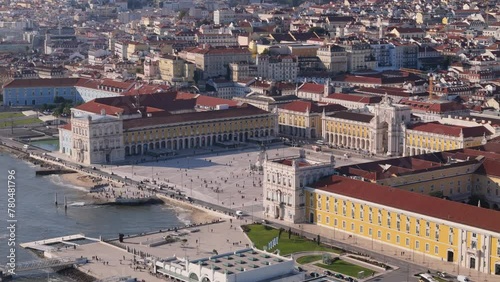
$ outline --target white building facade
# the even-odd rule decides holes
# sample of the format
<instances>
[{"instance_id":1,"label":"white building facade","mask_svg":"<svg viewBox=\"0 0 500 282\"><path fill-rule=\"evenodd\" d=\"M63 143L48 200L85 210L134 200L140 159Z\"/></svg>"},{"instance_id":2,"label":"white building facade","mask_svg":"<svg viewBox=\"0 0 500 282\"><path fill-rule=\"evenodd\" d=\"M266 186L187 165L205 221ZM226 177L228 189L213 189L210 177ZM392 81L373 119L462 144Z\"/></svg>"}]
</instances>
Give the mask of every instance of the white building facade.
<instances>
[{"instance_id":1,"label":"white building facade","mask_svg":"<svg viewBox=\"0 0 500 282\"><path fill-rule=\"evenodd\" d=\"M268 159L267 154L263 164L264 173L263 194L264 216L279 219L290 222L303 222L306 220L305 207L305 197L303 190L305 186L313 183L323 177L334 173L334 169L335 161L333 155L329 156L329 160L324 157L309 155L307 157L303 148L298 157L283 159Z\"/></svg>"}]
</instances>

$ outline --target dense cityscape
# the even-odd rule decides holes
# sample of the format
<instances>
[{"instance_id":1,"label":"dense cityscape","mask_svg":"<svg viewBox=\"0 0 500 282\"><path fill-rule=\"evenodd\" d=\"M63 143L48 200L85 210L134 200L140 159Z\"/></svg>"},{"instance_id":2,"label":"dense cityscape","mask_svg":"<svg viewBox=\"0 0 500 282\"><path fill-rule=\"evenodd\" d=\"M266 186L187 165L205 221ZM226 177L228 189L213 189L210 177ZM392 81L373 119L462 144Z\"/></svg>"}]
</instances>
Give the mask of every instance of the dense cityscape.
<instances>
[{"instance_id":1,"label":"dense cityscape","mask_svg":"<svg viewBox=\"0 0 500 282\"><path fill-rule=\"evenodd\" d=\"M500 6L498 1L426 0L269 1L265 0L0 0L0 83L2 90L0 113L0 179L6 186L1 205L6 223L0 234L0 281L158 281L217 282L381 281L386 282L500 281Z\"/></svg>"}]
</instances>

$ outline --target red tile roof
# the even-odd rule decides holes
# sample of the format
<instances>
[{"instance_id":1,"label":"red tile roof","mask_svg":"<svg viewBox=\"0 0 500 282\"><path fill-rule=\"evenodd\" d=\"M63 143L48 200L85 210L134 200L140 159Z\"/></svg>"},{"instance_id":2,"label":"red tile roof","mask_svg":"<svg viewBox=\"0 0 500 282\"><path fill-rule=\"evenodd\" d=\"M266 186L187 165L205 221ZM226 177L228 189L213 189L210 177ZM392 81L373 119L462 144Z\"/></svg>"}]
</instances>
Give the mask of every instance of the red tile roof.
<instances>
[{"instance_id":1,"label":"red tile roof","mask_svg":"<svg viewBox=\"0 0 500 282\"><path fill-rule=\"evenodd\" d=\"M339 111L341 112L337 112L330 115L328 116L335 118L350 120L360 122L366 123L370 123L374 116L372 115L358 113L346 111Z\"/></svg>"},{"instance_id":2,"label":"red tile roof","mask_svg":"<svg viewBox=\"0 0 500 282\"><path fill-rule=\"evenodd\" d=\"M132 86L134 83L135 82L129 81L127 82L117 81L109 79L104 79L99 83L103 86L112 87L125 90Z\"/></svg>"},{"instance_id":3,"label":"red tile roof","mask_svg":"<svg viewBox=\"0 0 500 282\"><path fill-rule=\"evenodd\" d=\"M282 108L285 110L304 113L308 111L310 112L317 113L322 113L324 109L326 113L332 112L341 111L347 110L348 109L338 104L316 103L311 101L307 101L297 100L299 101L295 101L285 104Z\"/></svg>"},{"instance_id":4,"label":"red tile roof","mask_svg":"<svg viewBox=\"0 0 500 282\"><path fill-rule=\"evenodd\" d=\"M260 115L270 115L270 113L247 104L246 104L238 108L231 108L224 110L207 111L187 113L158 117L147 117L134 119L124 120L123 125L124 129L128 129L141 128L147 126L163 125L186 122L201 121L207 121L227 118L231 118Z\"/></svg>"},{"instance_id":5,"label":"red tile roof","mask_svg":"<svg viewBox=\"0 0 500 282\"><path fill-rule=\"evenodd\" d=\"M319 94L323 94L325 86L321 84L309 83L305 83L299 88L299 92L303 92Z\"/></svg>"},{"instance_id":6,"label":"red tile roof","mask_svg":"<svg viewBox=\"0 0 500 282\"><path fill-rule=\"evenodd\" d=\"M66 130L71 131L72 125L71 127L71 123L66 123L66 124L59 127L61 129L62 129Z\"/></svg>"},{"instance_id":7,"label":"red tile roof","mask_svg":"<svg viewBox=\"0 0 500 282\"><path fill-rule=\"evenodd\" d=\"M422 101L418 101L403 99L398 103L406 105L417 111L422 111L436 113L442 113L458 111L466 110L467 108L463 105L453 101L445 102Z\"/></svg>"},{"instance_id":8,"label":"red tile roof","mask_svg":"<svg viewBox=\"0 0 500 282\"><path fill-rule=\"evenodd\" d=\"M234 107L238 106L238 102L234 100L222 99L223 98L212 97L204 95L198 95L196 99L196 104L197 106L208 107L215 107L218 105L227 105L230 107Z\"/></svg>"},{"instance_id":9,"label":"red tile roof","mask_svg":"<svg viewBox=\"0 0 500 282\"><path fill-rule=\"evenodd\" d=\"M124 92L120 94L122 95L136 95L151 94L168 91L170 87L166 85L161 85L145 84L147 85L143 85L138 88L132 88Z\"/></svg>"},{"instance_id":10,"label":"red tile roof","mask_svg":"<svg viewBox=\"0 0 500 282\"><path fill-rule=\"evenodd\" d=\"M364 95L350 94L338 93L334 93L330 95L325 98L334 99L348 101L361 103L370 104L374 104L378 103L382 100L382 96L370 96Z\"/></svg>"},{"instance_id":11,"label":"red tile roof","mask_svg":"<svg viewBox=\"0 0 500 282\"><path fill-rule=\"evenodd\" d=\"M356 180L340 176L332 176L321 180L310 186L316 189L370 202L390 207L431 217L495 232L500 232L500 224L498 224L500 217L500 212L492 210L442 199L399 189Z\"/></svg>"},{"instance_id":12,"label":"red tile roof","mask_svg":"<svg viewBox=\"0 0 500 282\"><path fill-rule=\"evenodd\" d=\"M19 79L13 80L5 84L4 88L31 87L68 87L75 86L79 80L85 80L87 79L75 78L57 78L55 79Z\"/></svg>"},{"instance_id":13,"label":"red tile roof","mask_svg":"<svg viewBox=\"0 0 500 282\"><path fill-rule=\"evenodd\" d=\"M128 111L122 108L109 105L97 102L96 101L97 99L80 105L76 107L75 108L75 109L83 111L97 114L101 114L101 110L104 110L107 115L114 115L118 113L123 114L128 114L133 112L129 111Z\"/></svg>"},{"instance_id":14,"label":"red tile roof","mask_svg":"<svg viewBox=\"0 0 500 282\"><path fill-rule=\"evenodd\" d=\"M387 94L391 96L406 97L406 98L412 96L428 96L428 94L426 93L414 94L406 92L404 91L406 90L398 88L390 87L381 87L377 88L371 87L359 87L359 88L355 90L355 92L362 93L379 95L383 95Z\"/></svg>"},{"instance_id":15,"label":"red tile roof","mask_svg":"<svg viewBox=\"0 0 500 282\"><path fill-rule=\"evenodd\" d=\"M485 135L491 135L492 133L482 125L478 126L470 127L459 126L457 125L441 124L438 122L430 122L428 123L419 123L409 126L408 129L430 133L452 136L459 137L463 133L464 138L471 137L479 137Z\"/></svg>"}]
</instances>

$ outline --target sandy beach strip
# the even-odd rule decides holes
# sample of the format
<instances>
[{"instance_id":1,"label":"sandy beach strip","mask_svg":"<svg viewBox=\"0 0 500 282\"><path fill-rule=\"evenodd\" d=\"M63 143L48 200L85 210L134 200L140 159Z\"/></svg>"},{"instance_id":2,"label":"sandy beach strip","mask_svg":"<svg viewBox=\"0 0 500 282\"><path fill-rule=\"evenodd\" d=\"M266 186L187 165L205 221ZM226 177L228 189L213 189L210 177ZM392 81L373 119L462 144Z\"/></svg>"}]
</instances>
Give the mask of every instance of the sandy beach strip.
<instances>
[{"instance_id":1,"label":"sandy beach strip","mask_svg":"<svg viewBox=\"0 0 500 282\"><path fill-rule=\"evenodd\" d=\"M217 212L193 205L183 201L171 198L167 196L160 194L156 195L167 204L174 206L180 207L190 212L190 220L192 224L199 224L210 223L214 220L223 218L227 218L229 216Z\"/></svg>"},{"instance_id":2,"label":"sandy beach strip","mask_svg":"<svg viewBox=\"0 0 500 282\"><path fill-rule=\"evenodd\" d=\"M63 174L61 175L61 179L65 182L67 182L76 186L77 186L89 189L98 184L108 183L105 181L97 181L96 178L91 176L80 173L69 173L67 174Z\"/></svg>"},{"instance_id":3,"label":"sandy beach strip","mask_svg":"<svg viewBox=\"0 0 500 282\"><path fill-rule=\"evenodd\" d=\"M176 207L180 207L183 209L188 211L189 215L189 221L193 224L211 223L214 220L219 219L223 217L227 217L226 215L209 210L199 207L193 205L186 202L170 198L161 194L157 194L158 198L159 198L167 204ZM61 179L65 182L71 183L73 185L82 187L90 190L94 185L105 183L108 183L108 181L92 181L96 178L85 174L79 173L61 174Z\"/></svg>"}]
</instances>

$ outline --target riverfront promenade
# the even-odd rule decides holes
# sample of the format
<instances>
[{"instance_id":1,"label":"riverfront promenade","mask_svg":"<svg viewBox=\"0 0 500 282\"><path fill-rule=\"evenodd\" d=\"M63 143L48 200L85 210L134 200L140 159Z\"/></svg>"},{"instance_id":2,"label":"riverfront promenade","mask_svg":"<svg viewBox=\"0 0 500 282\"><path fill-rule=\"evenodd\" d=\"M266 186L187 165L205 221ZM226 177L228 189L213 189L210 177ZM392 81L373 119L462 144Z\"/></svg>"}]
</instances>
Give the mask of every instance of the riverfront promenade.
<instances>
[{"instance_id":1,"label":"riverfront promenade","mask_svg":"<svg viewBox=\"0 0 500 282\"><path fill-rule=\"evenodd\" d=\"M262 203L262 181L263 175L261 171L251 169L250 165L258 165L264 158L259 146L251 145L246 147L231 149L219 148L209 149L193 149L181 150L178 155L164 159L157 160L147 156L131 157L129 161L138 163L132 165L128 164L122 165L96 165L96 171L86 167L79 169L67 156L57 152L48 153L47 157L58 158L64 162L55 162L56 164L69 166L73 169L97 177L101 177L105 180L118 180L130 186L134 186L142 181L144 186L155 187L162 185L173 187L169 192L179 191L183 195L217 206L221 206L229 210L244 210L257 212L263 210ZM298 156L300 148L275 145L265 151L270 159L284 156L293 157ZM347 159L340 155L335 155L336 161L336 166L341 166L370 161L367 159L352 157Z\"/></svg>"},{"instance_id":2,"label":"riverfront promenade","mask_svg":"<svg viewBox=\"0 0 500 282\"><path fill-rule=\"evenodd\" d=\"M163 277L151 275L153 258L161 259L175 256L181 258L187 257L192 259L208 257L215 255L214 250L220 253L235 251L249 247L251 243L244 234L240 227L246 220L228 219L227 221L190 227L177 230L165 231L131 237L125 236L123 243L114 240L112 244L104 242L98 242L81 245L76 248L63 248L51 255L55 257L78 258L85 257L89 259L89 263L82 265L78 269L83 272L99 279L114 277L124 277L128 276L147 281L166 281ZM174 242L157 246L147 246L154 243L165 241L164 237L179 238ZM144 259L138 254L144 254Z\"/></svg>"},{"instance_id":3,"label":"riverfront promenade","mask_svg":"<svg viewBox=\"0 0 500 282\"><path fill-rule=\"evenodd\" d=\"M386 278L380 281L398 282L403 281L414 281L410 277L417 272L426 271L427 269L444 271L455 276L459 274L470 276L475 281L499 281L498 277L477 272L477 271L464 268L459 269L456 265L449 263L427 256L415 253L407 249L400 249L380 243L375 240L357 237L350 237L348 231L341 237L343 231L338 229L334 230L314 225L306 224L289 224L282 222L277 222L283 226L294 228L295 232L302 233L312 238L318 235L322 237L322 242L329 243L334 239L333 245L344 247L349 250L358 250L359 252L368 253L378 260L382 261L386 260L391 263L400 267L400 271L393 272L391 275L395 275L399 273L402 277ZM239 206L249 214L253 214L253 218L256 220L260 217L261 213L258 209L259 204L258 200L256 204L248 206L243 203L237 203L232 207L233 211ZM112 177L123 180L115 172L115 167L113 167L114 177L103 171L96 170L94 171L84 167L84 172L103 177L104 178ZM156 162L140 163L140 166L146 167L143 177L147 177L147 171L153 167L153 178ZM235 151L226 151L226 154L220 154L229 160L233 160L233 153L247 154L243 151L237 150ZM215 203L211 205L216 209L228 211L229 206ZM159 171L161 175L175 174L175 168L168 168L174 171ZM198 156L200 158L208 158L218 153L214 152ZM188 155L190 154L185 151L186 155L182 155L167 161L167 163ZM190 187L188 186L183 190L186 195L190 195ZM179 164L187 164L187 160L184 157ZM345 165L342 160L338 160L337 166ZM75 169L76 165L66 161L64 161ZM204 176L211 174L210 170L206 170ZM193 191L196 191L194 187L193 185ZM404 255L400 254L404 251Z\"/></svg>"}]
</instances>

